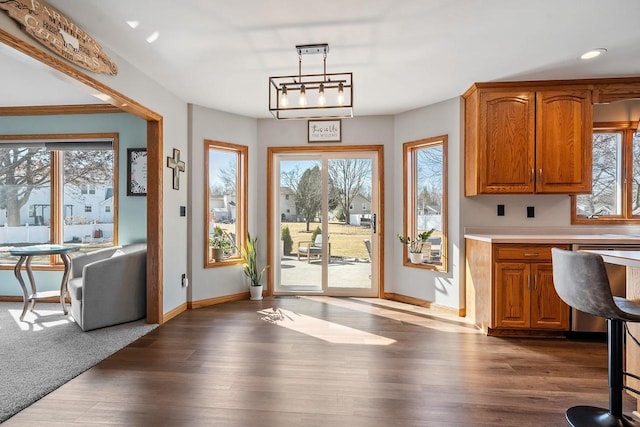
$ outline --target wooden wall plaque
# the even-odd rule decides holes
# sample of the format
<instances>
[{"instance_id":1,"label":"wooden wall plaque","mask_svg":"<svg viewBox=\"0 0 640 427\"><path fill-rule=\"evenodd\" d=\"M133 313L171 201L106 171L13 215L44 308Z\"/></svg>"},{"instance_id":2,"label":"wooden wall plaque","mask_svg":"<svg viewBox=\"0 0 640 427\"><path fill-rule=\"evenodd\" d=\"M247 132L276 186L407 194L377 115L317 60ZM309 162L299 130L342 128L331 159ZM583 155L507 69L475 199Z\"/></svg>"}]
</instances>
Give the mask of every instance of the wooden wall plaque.
<instances>
[{"instance_id":1,"label":"wooden wall plaque","mask_svg":"<svg viewBox=\"0 0 640 427\"><path fill-rule=\"evenodd\" d=\"M20 24L22 30L53 52L72 63L92 72L113 75L118 74L118 67L103 51L100 45L75 23L59 11L42 0L0 0L0 8L6 11L9 16Z\"/></svg>"}]
</instances>

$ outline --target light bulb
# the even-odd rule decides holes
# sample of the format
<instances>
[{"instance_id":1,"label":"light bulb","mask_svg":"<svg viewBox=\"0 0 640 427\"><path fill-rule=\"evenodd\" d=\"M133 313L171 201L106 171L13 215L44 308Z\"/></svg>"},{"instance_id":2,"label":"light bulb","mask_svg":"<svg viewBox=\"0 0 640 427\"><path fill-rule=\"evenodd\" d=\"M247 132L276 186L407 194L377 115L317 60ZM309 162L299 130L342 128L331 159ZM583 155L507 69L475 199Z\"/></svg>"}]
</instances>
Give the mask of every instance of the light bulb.
<instances>
[{"instance_id":1,"label":"light bulb","mask_svg":"<svg viewBox=\"0 0 640 427\"><path fill-rule=\"evenodd\" d=\"M324 85L322 82L319 86L319 90L318 103L319 106L325 106L326 102L325 94L324 89Z\"/></svg>"},{"instance_id":2,"label":"light bulb","mask_svg":"<svg viewBox=\"0 0 640 427\"><path fill-rule=\"evenodd\" d=\"M344 101L344 90L343 83L339 83L338 90L338 96L337 101L339 105L343 105Z\"/></svg>"},{"instance_id":3,"label":"light bulb","mask_svg":"<svg viewBox=\"0 0 640 427\"><path fill-rule=\"evenodd\" d=\"M307 105L306 94L306 89L304 84L302 84L300 88L300 92L299 103L300 106L305 106Z\"/></svg>"},{"instance_id":4,"label":"light bulb","mask_svg":"<svg viewBox=\"0 0 640 427\"><path fill-rule=\"evenodd\" d=\"M282 89L280 101L280 106L282 107L286 107L288 106L287 87L283 85Z\"/></svg>"}]
</instances>

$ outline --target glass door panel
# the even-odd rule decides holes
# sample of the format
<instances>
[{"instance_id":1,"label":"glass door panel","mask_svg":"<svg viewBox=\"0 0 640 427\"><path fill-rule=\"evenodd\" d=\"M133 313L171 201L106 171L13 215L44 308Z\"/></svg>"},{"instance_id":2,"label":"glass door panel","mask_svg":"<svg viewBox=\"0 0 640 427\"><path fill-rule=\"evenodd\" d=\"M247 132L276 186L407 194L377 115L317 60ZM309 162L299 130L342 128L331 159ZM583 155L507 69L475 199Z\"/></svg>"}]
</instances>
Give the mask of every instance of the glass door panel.
<instances>
[{"instance_id":1,"label":"glass door panel","mask_svg":"<svg viewBox=\"0 0 640 427\"><path fill-rule=\"evenodd\" d=\"M331 245L331 260L327 269L327 286L324 292L331 295L355 295L368 296L377 295L377 289L372 286L373 245L374 239L372 233L376 218L374 206L378 206L374 196L373 169L375 157L356 153L338 153L330 156L327 160L328 214L328 240Z\"/></svg>"},{"instance_id":2,"label":"glass door panel","mask_svg":"<svg viewBox=\"0 0 640 427\"><path fill-rule=\"evenodd\" d=\"M279 163L279 175L280 179L278 220L281 239L285 234L290 237L283 239L279 253L279 281L277 280L276 292L322 292L322 253L320 228L322 193L322 161L311 156L283 156Z\"/></svg>"}]
</instances>

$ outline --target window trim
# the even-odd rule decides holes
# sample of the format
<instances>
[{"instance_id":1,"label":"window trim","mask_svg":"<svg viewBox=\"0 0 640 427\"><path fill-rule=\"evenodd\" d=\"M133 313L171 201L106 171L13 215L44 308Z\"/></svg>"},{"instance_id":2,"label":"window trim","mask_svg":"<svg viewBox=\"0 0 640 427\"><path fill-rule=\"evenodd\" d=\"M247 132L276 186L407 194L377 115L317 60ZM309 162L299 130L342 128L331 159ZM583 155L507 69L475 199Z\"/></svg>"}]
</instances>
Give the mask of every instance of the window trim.
<instances>
[{"instance_id":1,"label":"window trim","mask_svg":"<svg viewBox=\"0 0 640 427\"><path fill-rule=\"evenodd\" d=\"M204 268L213 268L238 264L243 263L240 254L247 236L248 222L248 146L206 139L204 139L204 179L205 183L204 190ZM237 232L236 242L238 250L237 255L221 261L215 261L209 257L209 215L210 207L209 202L210 196L209 191L210 187L209 176L209 150L213 148L238 154L238 163L237 167L238 175L236 204Z\"/></svg>"},{"instance_id":2,"label":"window trim","mask_svg":"<svg viewBox=\"0 0 640 427\"><path fill-rule=\"evenodd\" d=\"M76 141L111 140L114 157L113 177L114 193L113 214L114 218L113 233L113 245L118 246L118 234L119 167L119 133L82 133L60 134L24 134L0 135L0 143L17 142L23 141L27 142L42 141L48 142L65 141ZM63 220L66 207L63 201L64 194L63 184L62 156L59 155L59 150L50 150L51 162L51 194L50 203L52 207L51 218L50 239L53 245L62 243L64 230ZM64 271L64 265L59 255L51 255L49 265L39 264L32 264L33 271ZM7 270L15 268L14 264L0 264L0 270Z\"/></svg>"},{"instance_id":3,"label":"window trim","mask_svg":"<svg viewBox=\"0 0 640 427\"><path fill-rule=\"evenodd\" d=\"M448 223L447 223L448 211L448 134L427 138L409 142L403 143L403 206L404 210L403 221L403 235L407 236L410 230L415 230L415 219L412 213L415 212L416 200L416 193L411 189L415 188L414 184L415 168L415 156L412 154L419 149L442 144L443 154L443 170L442 223L441 260L441 264L417 264L411 263L409 259L407 246L403 244L402 254L404 266L421 269L443 272L448 272Z\"/></svg>"},{"instance_id":4,"label":"window trim","mask_svg":"<svg viewBox=\"0 0 640 427\"><path fill-rule=\"evenodd\" d=\"M571 224L586 224L590 225L603 224L615 224L619 225L632 224L640 224L640 215L633 216L631 204L632 194L632 179L629 179L633 173L633 135L637 130L638 122L624 121L616 121L612 122L596 122L593 126L593 133L600 132L617 132L622 133L622 182L622 216L615 215L602 215L592 218L577 215L577 195L571 195Z\"/></svg>"}]
</instances>

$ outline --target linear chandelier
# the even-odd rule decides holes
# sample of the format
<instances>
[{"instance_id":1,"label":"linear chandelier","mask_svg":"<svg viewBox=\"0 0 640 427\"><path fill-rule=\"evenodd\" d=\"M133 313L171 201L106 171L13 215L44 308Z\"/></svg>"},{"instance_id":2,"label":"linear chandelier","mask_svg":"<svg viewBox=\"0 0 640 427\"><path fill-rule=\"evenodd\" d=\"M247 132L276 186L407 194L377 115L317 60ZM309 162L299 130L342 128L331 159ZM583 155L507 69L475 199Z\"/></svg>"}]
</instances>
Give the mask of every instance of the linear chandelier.
<instances>
[{"instance_id":1,"label":"linear chandelier","mask_svg":"<svg viewBox=\"0 0 640 427\"><path fill-rule=\"evenodd\" d=\"M313 45L297 45L296 48L299 58L298 74L290 76L278 76L269 78L269 110L275 119L347 118L353 117L353 84L352 73L326 73L326 59L329 48L328 44L315 44ZM323 54L323 74L302 74L302 56L309 54Z\"/></svg>"}]
</instances>

